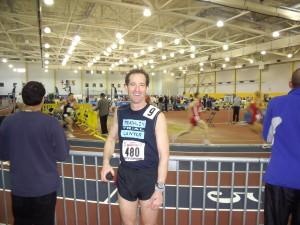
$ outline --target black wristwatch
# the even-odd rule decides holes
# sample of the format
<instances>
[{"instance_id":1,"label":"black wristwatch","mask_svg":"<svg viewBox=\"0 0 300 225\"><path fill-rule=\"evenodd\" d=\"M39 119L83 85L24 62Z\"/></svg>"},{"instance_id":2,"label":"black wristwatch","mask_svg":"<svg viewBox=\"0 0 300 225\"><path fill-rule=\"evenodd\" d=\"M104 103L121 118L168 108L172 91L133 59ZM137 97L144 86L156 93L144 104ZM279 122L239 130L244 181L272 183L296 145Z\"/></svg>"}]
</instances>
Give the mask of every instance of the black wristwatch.
<instances>
[{"instance_id":1,"label":"black wristwatch","mask_svg":"<svg viewBox=\"0 0 300 225\"><path fill-rule=\"evenodd\" d=\"M165 189L165 185L166 184L160 182L156 183L155 188L155 190L160 191L162 191L162 193Z\"/></svg>"}]
</instances>

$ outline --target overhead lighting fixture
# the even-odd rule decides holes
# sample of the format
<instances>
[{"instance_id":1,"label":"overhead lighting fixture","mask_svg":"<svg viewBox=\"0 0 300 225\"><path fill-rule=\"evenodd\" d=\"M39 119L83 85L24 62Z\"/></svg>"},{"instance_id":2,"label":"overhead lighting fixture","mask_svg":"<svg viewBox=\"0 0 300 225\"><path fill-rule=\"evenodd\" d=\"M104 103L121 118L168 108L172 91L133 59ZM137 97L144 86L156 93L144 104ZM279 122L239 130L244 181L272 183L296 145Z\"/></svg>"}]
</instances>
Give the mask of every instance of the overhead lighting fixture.
<instances>
[{"instance_id":1,"label":"overhead lighting fixture","mask_svg":"<svg viewBox=\"0 0 300 225\"><path fill-rule=\"evenodd\" d=\"M81 67L78 67L79 70L81 70Z\"/></svg>"},{"instance_id":2,"label":"overhead lighting fixture","mask_svg":"<svg viewBox=\"0 0 300 225\"><path fill-rule=\"evenodd\" d=\"M111 45L112 49L116 49L118 47L116 43L114 43Z\"/></svg>"},{"instance_id":3,"label":"overhead lighting fixture","mask_svg":"<svg viewBox=\"0 0 300 225\"><path fill-rule=\"evenodd\" d=\"M47 60L45 60L45 64L49 64L49 61Z\"/></svg>"},{"instance_id":4,"label":"overhead lighting fixture","mask_svg":"<svg viewBox=\"0 0 300 225\"><path fill-rule=\"evenodd\" d=\"M228 61L226 62L230 61L230 58L229 57L225 57L225 61Z\"/></svg>"},{"instance_id":5,"label":"overhead lighting fixture","mask_svg":"<svg viewBox=\"0 0 300 225\"><path fill-rule=\"evenodd\" d=\"M200 71L204 71L204 70L201 66Z\"/></svg>"},{"instance_id":6,"label":"overhead lighting fixture","mask_svg":"<svg viewBox=\"0 0 300 225\"><path fill-rule=\"evenodd\" d=\"M53 5L54 1L52 0L44 0L44 3L47 5Z\"/></svg>"},{"instance_id":7,"label":"overhead lighting fixture","mask_svg":"<svg viewBox=\"0 0 300 225\"><path fill-rule=\"evenodd\" d=\"M252 59L250 59L250 63L253 64L254 62L254 60Z\"/></svg>"},{"instance_id":8,"label":"overhead lighting fixture","mask_svg":"<svg viewBox=\"0 0 300 225\"><path fill-rule=\"evenodd\" d=\"M95 62L97 61L95 57L92 61L93 63L97 63Z\"/></svg>"},{"instance_id":9,"label":"overhead lighting fixture","mask_svg":"<svg viewBox=\"0 0 300 225\"><path fill-rule=\"evenodd\" d=\"M110 66L109 68L110 72L112 69Z\"/></svg>"},{"instance_id":10,"label":"overhead lighting fixture","mask_svg":"<svg viewBox=\"0 0 300 225\"><path fill-rule=\"evenodd\" d=\"M77 46L78 42L74 40L74 42L73 40L71 46Z\"/></svg>"},{"instance_id":11,"label":"overhead lighting fixture","mask_svg":"<svg viewBox=\"0 0 300 225\"><path fill-rule=\"evenodd\" d=\"M115 66L118 66L120 64L117 62L116 61Z\"/></svg>"},{"instance_id":12,"label":"overhead lighting fixture","mask_svg":"<svg viewBox=\"0 0 300 225\"><path fill-rule=\"evenodd\" d=\"M44 45L46 49L50 48L50 45L47 43Z\"/></svg>"},{"instance_id":13,"label":"overhead lighting fixture","mask_svg":"<svg viewBox=\"0 0 300 225\"><path fill-rule=\"evenodd\" d=\"M153 76L156 74L153 72L150 74Z\"/></svg>"},{"instance_id":14,"label":"overhead lighting fixture","mask_svg":"<svg viewBox=\"0 0 300 225\"><path fill-rule=\"evenodd\" d=\"M121 45L125 44L125 40L124 39L120 39L119 42L120 46Z\"/></svg>"},{"instance_id":15,"label":"overhead lighting fixture","mask_svg":"<svg viewBox=\"0 0 300 225\"><path fill-rule=\"evenodd\" d=\"M138 53L134 53L133 55L135 59L136 58L138 57Z\"/></svg>"},{"instance_id":16,"label":"overhead lighting fixture","mask_svg":"<svg viewBox=\"0 0 300 225\"><path fill-rule=\"evenodd\" d=\"M174 52L170 53L170 57L172 57L172 58L176 55L173 53Z\"/></svg>"},{"instance_id":17,"label":"overhead lighting fixture","mask_svg":"<svg viewBox=\"0 0 300 225\"><path fill-rule=\"evenodd\" d=\"M174 76L174 73L171 73L171 76Z\"/></svg>"},{"instance_id":18,"label":"overhead lighting fixture","mask_svg":"<svg viewBox=\"0 0 300 225\"><path fill-rule=\"evenodd\" d=\"M224 45L223 46L223 50L228 50L229 46L226 44Z\"/></svg>"},{"instance_id":19,"label":"overhead lighting fixture","mask_svg":"<svg viewBox=\"0 0 300 225\"><path fill-rule=\"evenodd\" d=\"M174 41L174 42L177 46L180 42L180 39L176 38Z\"/></svg>"},{"instance_id":20,"label":"overhead lighting fixture","mask_svg":"<svg viewBox=\"0 0 300 225\"><path fill-rule=\"evenodd\" d=\"M182 70L184 68L181 66L180 65L179 70Z\"/></svg>"},{"instance_id":21,"label":"overhead lighting fixture","mask_svg":"<svg viewBox=\"0 0 300 225\"><path fill-rule=\"evenodd\" d=\"M141 63L138 64L138 65L140 69L143 65Z\"/></svg>"},{"instance_id":22,"label":"overhead lighting fixture","mask_svg":"<svg viewBox=\"0 0 300 225\"><path fill-rule=\"evenodd\" d=\"M51 29L49 27L45 27L44 30L45 33L51 33Z\"/></svg>"},{"instance_id":23,"label":"overhead lighting fixture","mask_svg":"<svg viewBox=\"0 0 300 225\"><path fill-rule=\"evenodd\" d=\"M205 64L202 62L200 62L199 65L202 66Z\"/></svg>"},{"instance_id":24,"label":"overhead lighting fixture","mask_svg":"<svg viewBox=\"0 0 300 225\"><path fill-rule=\"evenodd\" d=\"M48 69L48 65L47 66L46 64L45 69Z\"/></svg>"},{"instance_id":25,"label":"overhead lighting fixture","mask_svg":"<svg viewBox=\"0 0 300 225\"><path fill-rule=\"evenodd\" d=\"M166 59L166 55L162 55L162 59L165 60Z\"/></svg>"},{"instance_id":26,"label":"overhead lighting fixture","mask_svg":"<svg viewBox=\"0 0 300 225\"><path fill-rule=\"evenodd\" d=\"M123 35L119 32L117 33L116 34L116 38L118 39L122 39Z\"/></svg>"},{"instance_id":27,"label":"overhead lighting fixture","mask_svg":"<svg viewBox=\"0 0 300 225\"><path fill-rule=\"evenodd\" d=\"M45 69L45 72L48 73L48 69Z\"/></svg>"},{"instance_id":28,"label":"overhead lighting fixture","mask_svg":"<svg viewBox=\"0 0 300 225\"><path fill-rule=\"evenodd\" d=\"M17 72L17 68L14 68L13 71L16 72Z\"/></svg>"},{"instance_id":29,"label":"overhead lighting fixture","mask_svg":"<svg viewBox=\"0 0 300 225\"><path fill-rule=\"evenodd\" d=\"M7 63L7 59L3 58L5 59L2 59L3 64L4 63Z\"/></svg>"},{"instance_id":30,"label":"overhead lighting fixture","mask_svg":"<svg viewBox=\"0 0 300 225\"><path fill-rule=\"evenodd\" d=\"M148 63L146 60L143 64L146 66Z\"/></svg>"},{"instance_id":31,"label":"overhead lighting fixture","mask_svg":"<svg viewBox=\"0 0 300 225\"><path fill-rule=\"evenodd\" d=\"M182 54L184 54L185 50L184 52L184 49L180 49L179 53Z\"/></svg>"},{"instance_id":32,"label":"overhead lighting fixture","mask_svg":"<svg viewBox=\"0 0 300 225\"><path fill-rule=\"evenodd\" d=\"M149 66L153 69L154 67L154 65Z\"/></svg>"},{"instance_id":33,"label":"overhead lighting fixture","mask_svg":"<svg viewBox=\"0 0 300 225\"><path fill-rule=\"evenodd\" d=\"M167 70L163 70L163 73L167 73Z\"/></svg>"},{"instance_id":34,"label":"overhead lighting fixture","mask_svg":"<svg viewBox=\"0 0 300 225\"><path fill-rule=\"evenodd\" d=\"M158 42L157 45L158 48L161 48L163 46L162 42Z\"/></svg>"},{"instance_id":35,"label":"overhead lighting fixture","mask_svg":"<svg viewBox=\"0 0 300 225\"><path fill-rule=\"evenodd\" d=\"M276 31L272 33L272 36L275 37L279 37L280 35L281 34L277 31Z\"/></svg>"},{"instance_id":36,"label":"overhead lighting fixture","mask_svg":"<svg viewBox=\"0 0 300 225\"><path fill-rule=\"evenodd\" d=\"M145 9L143 13L144 16L147 17L151 16L152 14L150 9Z\"/></svg>"},{"instance_id":37,"label":"overhead lighting fixture","mask_svg":"<svg viewBox=\"0 0 300 225\"><path fill-rule=\"evenodd\" d=\"M266 53L266 51L264 50L260 52L262 53L260 54L265 55Z\"/></svg>"},{"instance_id":38,"label":"overhead lighting fixture","mask_svg":"<svg viewBox=\"0 0 300 225\"><path fill-rule=\"evenodd\" d=\"M153 47L151 46L149 46L148 49L149 52L152 52L153 51Z\"/></svg>"},{"instance_id":39,"label":"overhead lighting fixture","mask_svg":"<svg viewBox=\"0 0 300 225\"><path fill-rule=\"evenodd\" d=\"M105 71L102 71L102 74L105 74Z\"/></svg>"},{"instance_id":40,"label":"overhead lighting fixture","mask_svg":"<svg viewBox=\"0 0 300 225\"><path fill-rule=\"evenodd\" d=\"M142 55L144 55L145 54L145 50L141 50L140 53Z\"/></svg>"},{"instance_id":41,"label":"overhead lighting fixture","mask_svg":"<svg viewBox=\"0 0 300 225\"><path fill-rule=\"evenodd\" d=\"M293 56L294 55L290 53L286 56L289 58L292 58Z\"/></svg>"},{"instance_id":42,"label":"overhead lighting fixture","mask_svg":"<svg viewBox=\"0 0 300 225\"><path fill-rule=\"evenodd\" d=\"M111 51L113 50L109 47L105 50L109 53L113 52Z\"/></svg>"},{"instance_id":43,"label":"overhead lighting fixture","mask_svg":"<svg viewBox=\"0 0 300 225\"><path fill-rule=\"evenodd\" d=\"M13 65L11 64L9 64L9 68L13 68Z\"/></svg>"},{"instance_id":44,"label":"overhead lighting fixture","mask_svg":"<svg viewBox=\"0 0 300 225\"><path fill-rule=\"evenodd\" d=\"M191 46L190 49L191 51L195 51L196 49L196 47L195 46Z\"/></svg>"},{"instance_id":45,"label":"overhead lighting fixture","mask_svg":"<svg viewBox=\"0 0 300 225\"><path fill-rule=\"evenodd\" d=\"M137 65L135 65L132 67L136 69L137 67Z\"/></svg>"},{"instance_id":46,"label":"overhead lighting fixture","mask_svg":"<svg viewBox=\"0 0 300 225\"><path fill-rule=\"evenodd\" d=\"M95 58L96 60L100 60L100 56L96 56Z\"/></svg>"},{"instance_id":47,"label":"overhead lighting fixture","mask_svg":"<svg viewBox=\"0 0 300 225\"><path fill-rule=\"evenodd\" d=\"M74 70L74 73L78 73L78 71L76 70Z\"/></svg>"},{"instance_id":48,"label":"overhead lighting fixture","mask_svg":"<svg viewBox=\"0 0 300 225\"><path fill-rule=\"evenodd\" d=\"M70 48L68 51L68 54L72 54L73 52Z\"/></svg>"},{"instance_id":49,"label":"overhead lighting fixture","mask_svg":"<svg viewBox=\"0 0 300 225\"><path fill-rule=\"evenodd\" d=\"M149 63L154 63L154 61L155 60L151 59L150 58Z\"/></svg>"},{"instance_id":50,"label":"overhead lighting fixture","mask_svg":"<svg viewBox=\"0 0 300 225\"><path fill-rule=\"evenodd\" d=\"M217 27L223 27L224 26L224 22L220 20L217 22Z\"/></svg>"},{"instance_id":51,"label":"overhead lighting fixture","mask_svg":"<svg viewBox=\"0 0 300 225\"><path fill-rule=\"evenodd\" d=\"M78 42L82 39L81 38L79 35L75 35L74 39L76 39L74 40Z\"/></svg>"},{"instance_id":52,"label":"overhead lighting fixture","mask_svg":"<svg viewBox=\"0 0 300 225\"><path fill-rule=\"evenodd\" d=\"M123 60L124 62L128 62L128 58L124 58Z\"/></svg>"},{"instance_id":53,"label":"overhead lighting fixture","mask_svg":"<svg viewBox=\"0 0 300 225\"><path fill-rule=\"evenodd\" d=\"M225 68L226 66L226 64L223 64L222 67Z\"/></svg>"},{"instance_id":54,"label":"overhead lighting fixture","mask_svg":"<svg viewBox=\"0 0 300 225\"><path fill-rule=\"evenodd\" d=\"M190 54L191 59L192 58L195 58L195 54Z\"/></svg>"}]
</instances>

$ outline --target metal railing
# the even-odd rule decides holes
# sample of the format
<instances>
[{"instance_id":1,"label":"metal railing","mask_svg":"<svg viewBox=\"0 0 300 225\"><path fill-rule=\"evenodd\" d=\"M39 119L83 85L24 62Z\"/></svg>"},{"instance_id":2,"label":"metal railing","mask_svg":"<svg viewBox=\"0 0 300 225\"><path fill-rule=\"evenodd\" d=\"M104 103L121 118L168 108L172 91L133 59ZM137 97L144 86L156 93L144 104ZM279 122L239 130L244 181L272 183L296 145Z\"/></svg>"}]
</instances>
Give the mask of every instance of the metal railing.
<instances>
[{"instance_id":1,"label":"metal railing","mask_svg":"<svg viewBox=\"0 0 300 225\"><path fill-rule=\"evenodd\" d=\"M210 225L246 225L251 224L258 225L263 223L263 187L262 177L269 159L263 158L217 157L175 156L170 156L168 177L164 197L164 203L160 210L158 222L163 225L174 224L179 225L186 224L191 225L195 224ZM56 225L63 225L74 224L109 225L121 224L118 208L117 193L116 188L112 182L104 183L100 181L100 173L103 153L75 151L71 151L69 161L58 164L61 175L61 187L58 193L56 212ZM1 176L0 219L0 223L11 224L13 219L10 207L10 193L9 170L1 161ZM119 163L119 154L114 154L111 160L111 165L116 168ZM138 216L138 224L142 224Z\"/></svg>"}]
</instances>

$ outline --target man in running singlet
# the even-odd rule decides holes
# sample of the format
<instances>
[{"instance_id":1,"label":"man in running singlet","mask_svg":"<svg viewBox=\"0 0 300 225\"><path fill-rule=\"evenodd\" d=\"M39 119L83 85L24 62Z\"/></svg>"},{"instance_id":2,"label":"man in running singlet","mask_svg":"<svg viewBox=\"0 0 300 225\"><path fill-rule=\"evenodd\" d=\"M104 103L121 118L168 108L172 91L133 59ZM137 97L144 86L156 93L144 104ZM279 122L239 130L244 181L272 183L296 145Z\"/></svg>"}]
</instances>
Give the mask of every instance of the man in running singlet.
<instances>
[{"instance_id":1,"label":"man in running singlet","mask_svg":"<svg viewBox=\"0 0 300 225\"><path fill-rule=\"evenodd\" d=\"M179 137L186 134L190 133L194 128L196 126L200 127L203 131L204 135L203 143L206 144L210 144L210 143L207 139L207 131L208 127L206 123L202 120L201 119L201 113L202 107L200 94L197 91L194 95L194 101L189 104L188 113L189 123L186 129L176 135L173 135L172 140L173 142Z\"/></svg>"},{"instance_id":2,"label":"man in running singlet","mask_svg":"<svg viewBox=\"0 0 300 225\"><path fill-rule=\"evenodd\" d=\"M118 192L118 198L122 222L126 225L136 224L137 216L137 208L139 203L141 211L142 223L152 225L157 224L158 208L163 204L163 196L168 168L169 145L166 120L164 115L158 108L146 103L145 99L149 84L149 76L143 69L135 69L128 72L125 78L126 87L130 100L130 104L119 107L114 116L113 123L104 147L103 166L101 173L101 181L108 182L106 177L108 173L115 175L114 169L110 166L109 161L115 149L115 141L119 139L121 163L118 168L117 180Z\"/></svg>"}]
</instances>

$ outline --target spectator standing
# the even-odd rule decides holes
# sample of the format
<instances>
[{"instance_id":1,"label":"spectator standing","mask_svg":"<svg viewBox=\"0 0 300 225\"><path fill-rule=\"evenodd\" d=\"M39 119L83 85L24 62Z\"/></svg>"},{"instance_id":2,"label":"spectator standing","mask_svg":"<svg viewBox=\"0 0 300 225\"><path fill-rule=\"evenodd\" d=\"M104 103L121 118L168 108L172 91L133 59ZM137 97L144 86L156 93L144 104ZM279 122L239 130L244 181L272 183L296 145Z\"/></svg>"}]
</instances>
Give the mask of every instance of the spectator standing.
<instances>
[{"instance_id":1,"label":"spectator standing","mask_svg":"<svg viewBox=\"0 0 300 225\"><path fill-rule=\"evenodd\" d=\"M62 161L66 160L69 154L69 144L64 133L63 129L57 119L41 112L42 106L44 102L45 88L40 82L30 81L24 87L22 91L23 100L26 106L24 111L20 111L5 118L0 128L0 159L10 161L11 190L12 200L12 210L14 218L14 225L34 224L53 225L55 208L56 203L57 191L60 186L60 179L57 167L57 161Z\"/></svg>"},{"instance_id":2,"label":"spectator standing","mask_svg":"<svg viewBox=\"0 0 300 225\"><path fill-rule=\"evenodd\" d=\"M114 171L109 162L115 148L115 142L119 137L121 163L118 168L117 182L118 190L118 199L122 221L124 225L131 225L136 224L137 216L137 208L139 203L141 211L142 224L157 224L158 208L163 204L163 195L168 168L169 145L166 120L164 114L157 108L145 102L145 98L149 85L149 76L143 69L135 69L128 72L125 78L125 82L131 104L119 107L114 116L113 124L104 147L103 166L101 173L101 178L104 182L108 181L106 176L110 171L114 176Z\"/></svg>"},{"instance_id":3,"label":"spectator standing","mask_svg":"<svg viewBox=\"0 0 300 225\"><path fill-rule=\"evenodd\" d=\"M300 225L300 150L299 148L300 144L300 72L300 67L293 72L292 79L289 83L289 86L292 90L286 95L273 98L268 105L263 127L263 137L265 141L272 143L272 154L264 177L265 187L264 217L265 225L287 225L290 215L292 216L291 225Z\"/></svg>"},{"instance_id":4,"label":"spectator standing","mask_svg":"<svg viewBox=\"0 0 300 225\"><path fill-rule=\"evenodd\" d=\"M242 103L242 101L240 97L238 96L236 96L233 101L233 123L238 122L239 122L239 115L240 107Z\"/></svg>"},{"instance_id":5,"label":"spectator standing","mask_svg":"<svg viewBox=\"0 0 300 225\"><path fill-rule=\"evenodd\" d=\"M102 135L103 134L107 134L108 133L107 122L108 117L109 113L109 101L105 98L105 94L103 93L100 94L100 99L97 106L94 110L97 111L98 109L99 113L101 128Z\"/></svg>"}]
</instances>

